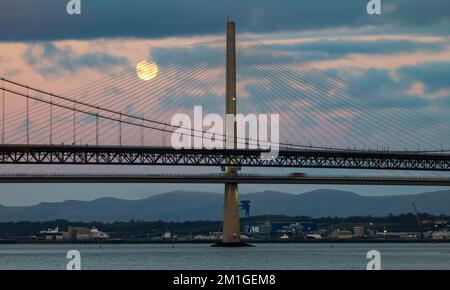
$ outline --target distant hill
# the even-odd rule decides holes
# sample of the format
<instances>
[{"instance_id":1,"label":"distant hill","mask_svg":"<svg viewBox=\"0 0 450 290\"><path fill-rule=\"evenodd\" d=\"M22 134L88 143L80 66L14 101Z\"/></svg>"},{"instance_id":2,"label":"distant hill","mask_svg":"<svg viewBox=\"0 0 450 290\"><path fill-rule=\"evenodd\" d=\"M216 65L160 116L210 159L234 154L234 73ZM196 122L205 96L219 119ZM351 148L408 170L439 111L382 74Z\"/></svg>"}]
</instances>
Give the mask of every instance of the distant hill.
<instances>
[{"instance_id":1,"label":"distant hill","mask_svg":"<svg viewBox=\"0 0 450 290\"><path fill-rule=\"evenodd\" d=\"M223 195L218 193L178 191L151 196L138 200L127 200L112 198L102 198L91 201L78 201L72 200L56 203L42 203L34 206L16 207L0 206L0 221L42 221L58 219L65 219L73 221L127 221L131 219L151 221L155 220L174 221L197 220L218 220L222 219ZM281 192L269 191L240 195L241 200L251 200L251 215L275 214L296 216L300 215L316 217L331 216L385 216L391 213L396 214L411 212L411 202L415 201L419 210L431 214L450 214L450 190L425 193L412 195L382 196L375 197L362 196L352 192L333 190L317 190L298 195Z\"/></svg>"}]
</instances>

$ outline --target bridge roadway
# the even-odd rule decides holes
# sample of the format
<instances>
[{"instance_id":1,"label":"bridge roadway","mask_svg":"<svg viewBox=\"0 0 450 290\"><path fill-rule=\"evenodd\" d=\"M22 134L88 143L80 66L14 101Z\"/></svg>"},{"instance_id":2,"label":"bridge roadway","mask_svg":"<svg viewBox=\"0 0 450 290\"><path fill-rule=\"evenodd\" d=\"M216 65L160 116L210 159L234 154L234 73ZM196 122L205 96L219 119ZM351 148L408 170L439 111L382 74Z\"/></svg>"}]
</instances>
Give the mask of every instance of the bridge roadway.
<instances>
[{"instance_id":1,"label":"bridge roadway","mask_svg":"<svg viewBox=\"0 0 450 290\"><path fill-rule=\"evenodd\" d=\"M135 175L113 174L99 174L61 175L63 174L53 175L38 174L28 175L24 174L16 175L0 175L0 183L205 183L212 184L232 182L242 184L322 184L345 185L384 185L437 186L450 186L450 178L408 177L366 176L311 176L269 175L265 176L261 175L241 174L237 176L231 176L223 174L183 175L162 175L156 174L152 175L146 174Z\"/></svg>"},{"instance_id":2,"label":"bridge roadway","mask_svg":"<svg viewBox=\"0 0 450 290\"><path fill-rule=\"evenodd\" d=\"M260 158L261 150L193 149L186 149L178 150L166 147L113 146L67 145L24 145L0 144L0 164L56 164L79 165L157 165L180 166L225 166L230 159L236 166L247 167L276 167L299 168L327 168L360 169L410 170L433 171L450 171L450 154L446 152L433 153L419 152L384 151L342 150L314 150L310 149L294 150L281 150L277 158L272 160L264 160Z\"/></svg>"}]
</instances>

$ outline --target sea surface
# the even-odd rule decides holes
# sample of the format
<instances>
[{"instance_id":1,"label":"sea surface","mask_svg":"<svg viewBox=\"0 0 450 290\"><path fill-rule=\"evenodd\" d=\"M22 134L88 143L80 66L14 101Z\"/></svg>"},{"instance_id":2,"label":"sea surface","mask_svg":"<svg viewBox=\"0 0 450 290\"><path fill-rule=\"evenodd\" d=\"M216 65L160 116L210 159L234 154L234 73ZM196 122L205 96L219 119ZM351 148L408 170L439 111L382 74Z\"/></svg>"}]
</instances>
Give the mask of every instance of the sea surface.
<instances>
[{"instance_id":1,"label":"sea surface","mask_svg":"<svg viewBox=\"0 0 450 290\"><path fill-rule=\"evenodd\" d=\"M258 244L251 248L216 248L206 244L148 244L92 245L68 245L30 244L0 245L0 269L66 269L66 265L71 260L66 257L68 250L77 250L80 254L81 269L146 269L153 270L162 269L185 270L190 269L195 270L202 269L227 270L292 269L365 269L369 261L366 257L368 250L378 250L381 255L381 269L450 269L450 244L387 244Z\"/></svg>"}]
</instances>

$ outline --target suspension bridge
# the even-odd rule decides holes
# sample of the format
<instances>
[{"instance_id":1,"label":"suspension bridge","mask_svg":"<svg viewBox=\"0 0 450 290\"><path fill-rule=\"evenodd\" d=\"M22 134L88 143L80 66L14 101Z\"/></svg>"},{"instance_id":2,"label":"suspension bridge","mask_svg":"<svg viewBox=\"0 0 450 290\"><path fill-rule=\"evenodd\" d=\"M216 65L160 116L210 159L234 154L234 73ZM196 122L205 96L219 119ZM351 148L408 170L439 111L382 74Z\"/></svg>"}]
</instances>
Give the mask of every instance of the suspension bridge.
<instances>
[{"instance_id":1,"label":"suspension bridge","mask_svg":"<svg viewBox=\"0 0 450 290\"><path fill-rule=\"evenodd\" d=\"M432 116L399 105L384 96L380 96L255 39L249 35L235 32L235 23L229 21L225 36L209 36L186 47L178 47L152 53L153 60L158 66L158 74L145 81L136 77L134 68L114 73L110 76L66 93L57 93L21 82L1 77L1 106L0 183L75 183L82 182L225 183L223 244L240 245L239 231L238 183L273 184L360 184L393 185L450 185L450 153L449 127ZM202 105L204 112L220 114L276 113L280 115L280 142L264 144L279 148L278 157L271 159L262 159L260 154L269 151L264 149L236 149L238 144L261 145L249 137L242 138L236 137L236 124L227 124L225 134L212 136L224 143L233 143L233 149L174 149L168 144L176 129L184 129L192 133L193 138L212 138L208 130L188 128L170 123L170 118L176 113L190 114L194 105ZM248 168L311 168L340 170L349 169L406 172L403 176L266 175L238 173ZM221 168L226 172L221 174L135 174L128 172L132 167L157 168L164 167L210 167ZM105 173L103 168L119 167L119 173ZM86 167L99 167L102 172L86 172ZM412 177L410 172L420 172Z\"/></svg>"}]
</instances>

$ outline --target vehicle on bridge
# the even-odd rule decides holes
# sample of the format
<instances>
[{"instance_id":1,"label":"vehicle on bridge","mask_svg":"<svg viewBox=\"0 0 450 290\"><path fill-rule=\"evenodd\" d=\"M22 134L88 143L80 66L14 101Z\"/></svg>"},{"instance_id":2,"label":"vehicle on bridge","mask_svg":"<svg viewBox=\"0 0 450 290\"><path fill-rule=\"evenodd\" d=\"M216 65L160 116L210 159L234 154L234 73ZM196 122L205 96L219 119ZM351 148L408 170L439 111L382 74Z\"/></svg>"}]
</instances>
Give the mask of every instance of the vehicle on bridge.
<instances>
[{"instance_id":1,"label":"vehicle on bridge","mask_svg":"<svg viewBox=\"0 0 450 290\"><path fill-rule=\"evenodd\" d=\"M306 175L305 173L299 172L293 172L295 173L290 173L289 176L292 177L305 177Z\"/></svg>"}]
</instances>

